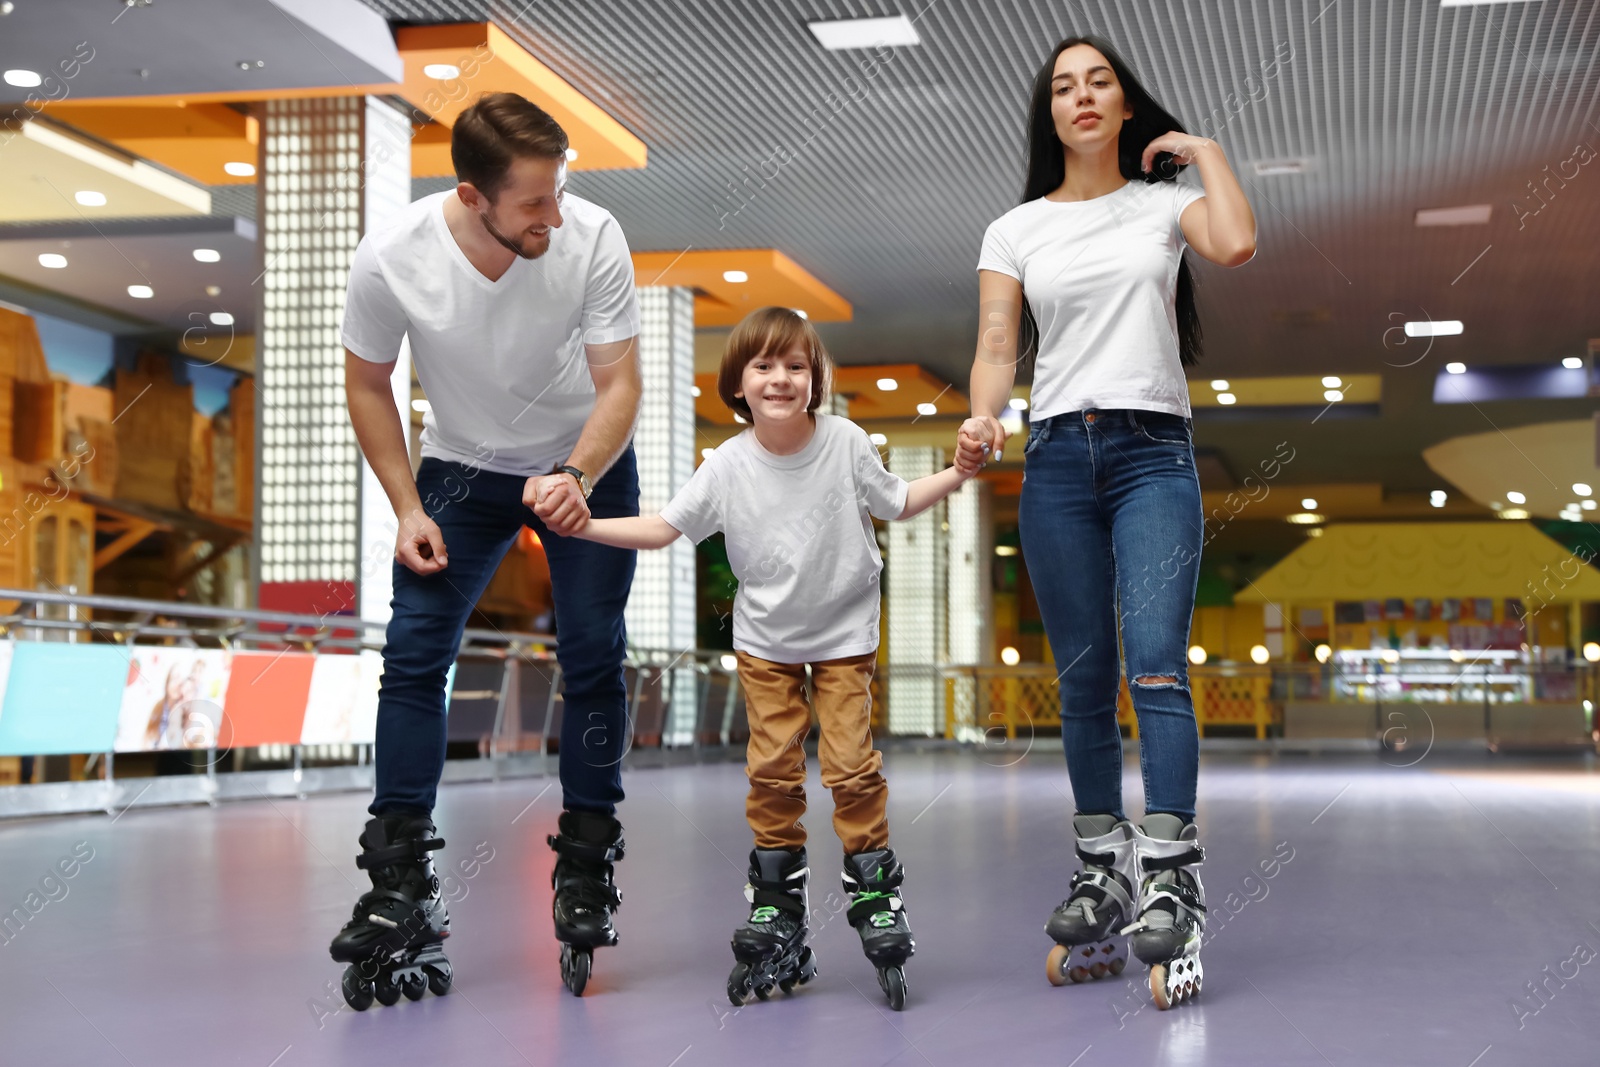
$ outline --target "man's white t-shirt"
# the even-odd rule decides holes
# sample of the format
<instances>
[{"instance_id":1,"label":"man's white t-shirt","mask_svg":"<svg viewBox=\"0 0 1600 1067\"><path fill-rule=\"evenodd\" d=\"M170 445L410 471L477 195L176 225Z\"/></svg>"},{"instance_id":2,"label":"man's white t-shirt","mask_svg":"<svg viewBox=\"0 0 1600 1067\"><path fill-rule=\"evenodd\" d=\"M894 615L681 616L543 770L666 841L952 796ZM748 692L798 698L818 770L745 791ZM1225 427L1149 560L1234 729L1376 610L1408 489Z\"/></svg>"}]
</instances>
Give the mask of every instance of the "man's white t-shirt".
<instances>
[{"instance_id":1,"label":"man's white t-shirt","mask_svg":"<svg viewBox=\"0 0 1600 1067\"><path fill-rule=\"evenodd\" d=\"M1185 208L1205 195L1203 190L1175 182L1130 181L1112 193L1086 201L1057 202L1042 198L1019 205L992 223L985 234L978 267L1018 278L1040 330L1029 416L1036 421L1061 413L1092 408L1134 408L1190 416L1189 396L1180 358L1174 298L1177 273L1186 242L1178 221Z\"/></svg>"},{"instance_id":2,"label":"man's white t-shirt","mask_svg":"<svg viewBox=\"0 0 1600 1067\"><path fill-rule=\"evenodd\" d=\"M453 189L411 203L392 223L362 238L353 260L342 326L342 344L361 359L381 363L394 362L408 339L419 381L429 401L421 442L421 454L522 477L547 472L568 458L595 403L595 393L583 346L624 340L639 333L639 313L630 253L620 226L607 210L568 193L562 203L563 225L551 230L548 251L536 260L517 258L500 278L492 282L471 264L449 231L442 209Z\"/></svg>"},{"instance_id":3,"label":"man's white t-shirt","mask_svg":"<svg viewBox=\"0 0 1600 1067\"><path fill-rule=\"evenodd\" d=\"M662 519L696 543L719 531L724 532L730 565L739 582L733 618L734 648L779 663L809 663L865 654L878 648L881 558L869 515L893 521L906 509L907 481L887 471L866 432L846 418L818 413L813 438L797 454L774 455L761 446L751 428L718 446L701 464L687 485L659 512Z\"/></svg>"}]
</instances>

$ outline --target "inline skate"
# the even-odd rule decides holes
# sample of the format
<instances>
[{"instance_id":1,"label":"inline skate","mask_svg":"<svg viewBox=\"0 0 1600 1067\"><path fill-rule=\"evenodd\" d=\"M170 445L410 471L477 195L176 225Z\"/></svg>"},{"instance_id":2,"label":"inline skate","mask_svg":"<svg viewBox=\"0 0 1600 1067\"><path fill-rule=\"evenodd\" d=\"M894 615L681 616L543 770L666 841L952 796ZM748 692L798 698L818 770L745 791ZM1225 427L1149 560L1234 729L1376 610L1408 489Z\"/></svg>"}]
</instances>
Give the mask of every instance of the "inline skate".
<instances>
[{"instance_id":1,"label":"inline skate","mask_svg":"<svg viewBox=\"0 0 1600 1067\"><path fill-rule=\"evenodd\" d=\"M807 895L809 872L804 848L797 851L756 849L751 852L745 896L752 906L748 919L734 932L731 943L736 962L726 983L729 1002L741 1007L752 992L759 1000L767 1000L775 987L787 993L811 980L817 972L815 956L808 944Z\"/></svg>"},{"instance_id":2,"label":"inline skate","mask_svg":"<svg viewBox=\"0 0 1600 1067\"><path fill-rule=\"evenodd\" d=\"M613 882L613 863L625 856L621 825L613 816L583 811L565 811L558 817L558 833L546 839L558 857L552 873L554 925L557 939L563 943L560 963L563 982L574 995L582 996L591 972L593 949L617 944L618 938L611 916L623 898Z\"/></svg>"},{"instance_id":3,"label":"inline skate","mask_svg":"<svg viewBox=\"0 0 1600 1067\"><path fill-rule=\"evenodd\" d=\"M445 845L428 817L382 817L370 819L361 835L357 867L367 872L374 888L360 897L349 920L329 947L333 960L348 964L340 984L346 1004L358 1011L366 1010L375 999L386 1007L395 1004L402 995L415 1002L429 989L436 995L448 994L452 983L452 969L440 945L450 935L448 915L430 854Z\"/></svg>"},{"instance_id":4,"label":"inline skate","mask_svg":"<svg viewBox=\"0 0 1600 1067\"><path fill-rule=\"evenodd\" d=\"M1132 935L1132 952L1150 968L1149 981L1152 1000L1161 1011L1201 991L1203 972L1199 956L1204 930L1205 896L1196 867L1205 859L1195 826L1174 815L1159 813L1146 816L1136 833L1141 875L1137 920L1123 929L1123 933Z\"/></svg>"},{"instance_id":5,"label":"inline skate","mask_svg":"<svg viewBox=\"0 0 1600 1067\"><path fill-rule=\"evenodd\" d=\"M861 937L864 953L876 968L880 985L893 1011L904 1010L906 982L903 964L914 954L915 944L899 889L904 879L904 869L890 849L845 855L842 878L844 889L852 902L846 915Z\"/></svg>"},{"instance_id":6,"label":"inline skate","mask_svg":"<svg viewBox=\"0 0 1600 1067\"><path fill-rule=\"evenodd\" d=\"M1121 932L1135 914L1134 900L1138 883L1136 829L1131 823L1109 814L1075 815L1076 853L1083 867L1072 877L1068 898L1054 910L1044 930L1056 943L1047 956L1047 978L1056 986L1121 974L1127 962L1127 943Z\"/></svg>"}]
</instances>

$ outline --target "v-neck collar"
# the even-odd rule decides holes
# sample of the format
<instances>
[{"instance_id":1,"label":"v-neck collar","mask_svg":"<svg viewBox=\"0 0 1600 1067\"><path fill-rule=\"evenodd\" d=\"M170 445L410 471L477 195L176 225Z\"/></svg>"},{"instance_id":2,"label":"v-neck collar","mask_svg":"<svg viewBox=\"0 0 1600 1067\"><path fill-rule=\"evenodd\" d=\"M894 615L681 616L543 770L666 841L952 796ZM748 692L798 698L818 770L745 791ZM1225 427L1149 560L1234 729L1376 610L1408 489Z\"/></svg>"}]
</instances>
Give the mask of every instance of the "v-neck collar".
<instances>
[{"instance_id":1,"label":"v-neck collar","mask_svg":"<svg viewBox=\"0 0 1600 1067\"><path fill-rule=\"evenodd\" d=\"M511 277L526 261L520 256L516 256L499 278L492 280L470 261L451 231L445 216L445 198L454 194L448 191L441 198L433 215L439 236L460 268L464 271L481 287L490 292L497 292L503 289Z\"/></svg>"}]
</instances>

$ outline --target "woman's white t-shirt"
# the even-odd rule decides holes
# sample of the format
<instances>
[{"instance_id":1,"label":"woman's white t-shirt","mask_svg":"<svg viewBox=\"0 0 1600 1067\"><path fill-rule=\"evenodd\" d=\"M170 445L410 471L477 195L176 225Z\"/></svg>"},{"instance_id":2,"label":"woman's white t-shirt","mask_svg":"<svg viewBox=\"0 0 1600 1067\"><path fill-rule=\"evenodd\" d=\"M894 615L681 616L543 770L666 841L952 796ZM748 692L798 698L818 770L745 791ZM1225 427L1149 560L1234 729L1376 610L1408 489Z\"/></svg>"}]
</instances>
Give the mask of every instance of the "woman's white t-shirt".
<instances>
[{"instance_id":1,"label":"woman's white t-shirt","mask_svg":"<svg viewBox=\"0 0 1600 1067\"><path fill-rule=\"evenodd\" d=\"M1130 181L1116 191L1087 201L1058 202L1040 198L1016 207L991 224L985 235L977 269L995 271L1019 279L1040 331L1030 406L1032 420L1092 408L1134 408L1190 416L1188 390L1180 359L1174 298L1180 258L1187 244L1178 221L1184 209L1205 195L1203 190L1175 182Z\"/></svg>"},{"instance_id":2,"label":"woman's white t-shirt","mask_svg":"<svg viewBox=\"0 0 1600 1067\"><path fill-rule=\"evenodd\" d=\"M774 663L808 663L861 655L878 648L881 560L870 516L893 521L904 511L909 484L887 470L865 431L846 418L818 413L813 437L799 452L782 456L766 451L750 428L715 448L659 516L695 543L719 531L724 532L730 565L739 582L733 617L733 647Z\"/></svg>"}]
</instances>

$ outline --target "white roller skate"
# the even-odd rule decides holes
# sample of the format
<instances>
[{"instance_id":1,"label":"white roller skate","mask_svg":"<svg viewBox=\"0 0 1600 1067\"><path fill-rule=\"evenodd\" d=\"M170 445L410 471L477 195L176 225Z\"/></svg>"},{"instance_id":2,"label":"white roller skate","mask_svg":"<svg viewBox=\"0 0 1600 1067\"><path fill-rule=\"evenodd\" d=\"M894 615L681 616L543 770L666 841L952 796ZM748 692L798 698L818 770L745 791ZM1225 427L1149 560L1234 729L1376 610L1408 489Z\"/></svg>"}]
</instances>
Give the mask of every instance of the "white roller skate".
<instances>
[{"instance_id":1,"label":"white roller skate","mask_svg":"<svg viewBox=\"0 0 1600 1067\"><path fill-rule=\"evenodd\" d=\"M1120 931L1134 915L1134 897L1138 880L1136 830L1131 823L1108 814L1075 815L1076 852L1082 867L1071 879L1069 897L1054 910L1044 931L1057 943L1047 956L1047 976L1052 985L1059 986L1122 973L1127 960L1127 943Z\"/></svg>"},{"instance_id":2,"label":"white roller skate","mask_svg":"<svg viewBox=\"0 0 1600 1067\"><path fill-rule=\"evenodd\" d=\"M1203 973L1199 957L1204 928L1204 891L1196 867L1203 862L1204 853L1197 841L1197 828L1174 815L1159 813L1147 816L1136 831L1141 876L1137 921L1123 928L1122 933L1132 935L1132 952L1150 968L1149 979L1152 998L1158 1009L1165 1010L1184 999L1200 992Z\"/></svg>"}]
</instances>

